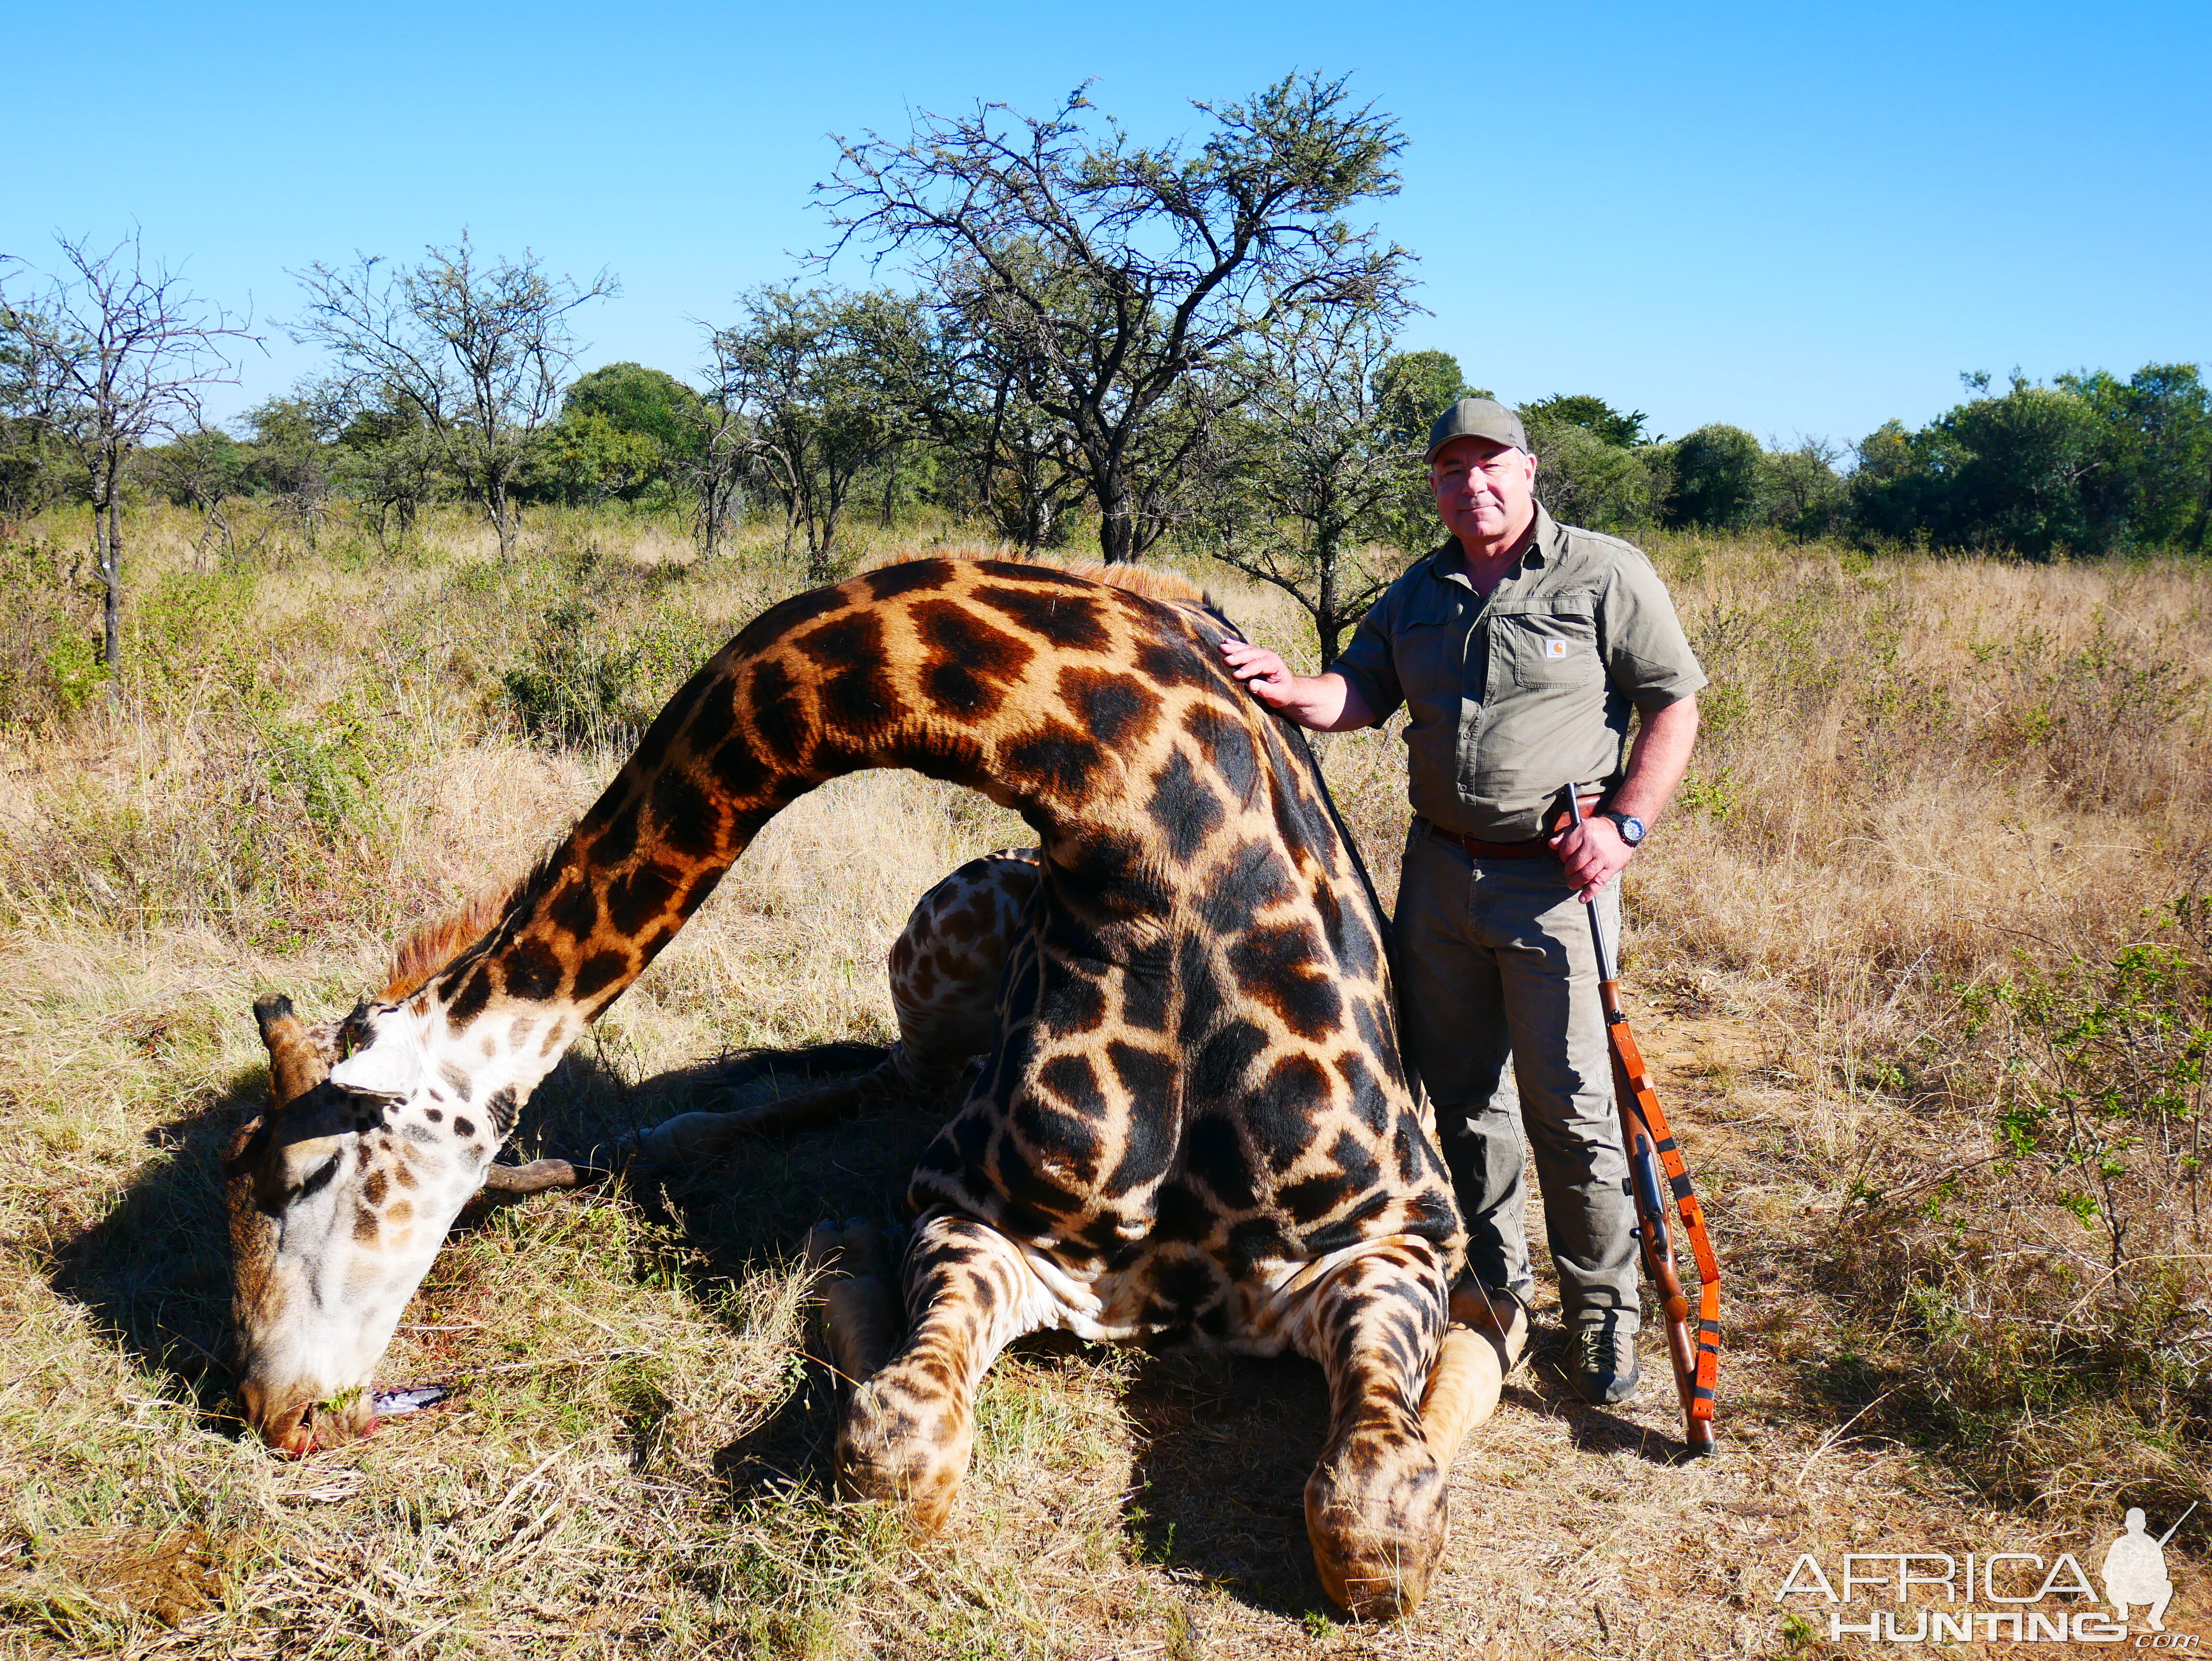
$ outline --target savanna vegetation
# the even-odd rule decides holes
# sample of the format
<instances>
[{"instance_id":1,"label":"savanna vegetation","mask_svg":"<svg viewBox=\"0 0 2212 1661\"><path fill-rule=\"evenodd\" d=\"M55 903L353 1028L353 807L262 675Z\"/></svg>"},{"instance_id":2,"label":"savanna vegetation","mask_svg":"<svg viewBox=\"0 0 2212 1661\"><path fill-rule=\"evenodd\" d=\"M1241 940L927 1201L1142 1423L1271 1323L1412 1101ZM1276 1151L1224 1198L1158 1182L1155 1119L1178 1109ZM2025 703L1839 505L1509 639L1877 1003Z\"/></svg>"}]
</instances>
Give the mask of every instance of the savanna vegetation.
<instances>
[{"instance_id":1,"label":"savanna vegetation","mask_svg":"<svg viewBox=\"0 0 2212 1661\"><path fill-rule=\"evenodd\" d=\"M863 1654L1365 1653L1376 1644L1542 1655L1571 1646L1759 1651L1778 1630L1764 1590L1820 1541L1944 1539L2000 1518L2010 1540L2106 1528L2118 1502L2172 1512L2207 1492L2207 1281L2199 1231L2212 710L2200 649L2212 579L2192 560L2013 561L1659 532L1650 538L1716 681L1696 776L1632 882L1632 989L1713 1207L1729 1280L1725 1457L1694 1471L1664 1462L1674 1410L1661 1390L1618 1415L1573 1405L1540 1346L1461 1466L1452 1568L1431 1605L1395 1638L1332 1626L1304 1558L1297 1494L1327 1409L1311 1368L1024 1345L990 1379L977 1477L946 1539L918 1548L824 1488L832 1383L811 1360L796 1242L822 1215L890 1214L928 1118L890 1110L658 1186L489 1207L464 1219L386 1364L392 1381L451 1384L457 1398L342 1453L286 1465L238 1436L222 1354L226 1289L216 1159L264 1086L247 999L271 988L324 1012L350 1003L404 928L517 870L593 795L657 703L741 620L811 579L772 521L702 560L681 518L611 507L528 512L511 552L468 510L434 506L389 551L366 509L339 501L315 532L250 499L218 557L191 509L149 508L118 681L53 646L97 613L85 508L47 514L13 545L0 629L10 680L0 879L8 1375L0 1421L11 1543L0 1625L10 1652ZM706 911L538 1092L520 1150L576 1153L608 1135L732 1098L724 1060L752 1047L888 1035L882 953L920 890L963 856L1024 836L994 808L906 775L842 781L780 818ZM1378 733L1331 739L1325 764L1386 888L1405 820L1395 739ZM1178 555L1257 636L1310 653L1309 615L1197 551ZM850 549L866 564L925 551L994 551L954 522L908 521Z\"/></svg>"},{"instance_id":2,"label":"savanna vegetation","mask_svg":"<svg viewBox=\"0 0 2212 1661\"><path fill-rule=\"evenodd\" d=\"M1786 1641L1770 1592L1799 1550L2101 1538L2126 1503L2167 1518L2212 1494L2212 1278L2200 1228L2212 965L2212 573L2201 558L2212 484L2212 400L2193 366L1970 387L1949 415L1844 447L1707 427L1672 441L1595 395L1522 405L1553 511L1650 547L1713 679L1694 776L1629 882L1635 1012L1711 1201L1729 1282L1722 1460L1675 1469L1664 1385L1618 1414L1573 1403L1540 1343L1460 1466L1452 1561L1431 1606L1392 1634L1334 1627L1307 1563L1297 1496L1327 1411L1312 1368L1023 1344L986 1384L976 1476L945 1539L918 1546L825 1488L833 1381L811 1356L797 1242L823 1216L890 1216L928 1117L890 1109L660 1184L485 1205L465 1216L387 1361L388 1378L456 1391L358 1447L286 1465L238 1436L228 1375L217 1152L266 1086L247 1000L278 989L319 1013L350 1005L407 928L516 873L591 800L660 702L748 617L817 581L919 552L1152 558L1190 569L1256 638L1326 661L1376 588L1434 538L1419 459L1428 418L1472 386L1449 354L1401 350L1414 264L1356 218L1395 187L1395 126L1310 78L1213 109L1194 146L1143 148L1074 101L1042 120L995 109L846 145L823 200L839 235L888 259L907 286L854 291L814 271L744 297L690 378L629 362L577 373L580 319L612 284L455 245L305 272L296 329L329 349L330 373L221 427L199 416L251 323L198 303L135 247L67 244L51 284L0 271L0 1300L9 1354L0 1376L0 1653L979 1655L1770 1652ZM729 1063L751 1049L890 1036L881 957L916 896L961 858L1026 836L989 805L904 775L842 780L782 816L680 940L538 1092L518 1151L565 1153L750 1089ZM1386 891L1405 827L1401 752L1382 732L1327 739L1324 764Z\"/></svg>"}]
</instances>

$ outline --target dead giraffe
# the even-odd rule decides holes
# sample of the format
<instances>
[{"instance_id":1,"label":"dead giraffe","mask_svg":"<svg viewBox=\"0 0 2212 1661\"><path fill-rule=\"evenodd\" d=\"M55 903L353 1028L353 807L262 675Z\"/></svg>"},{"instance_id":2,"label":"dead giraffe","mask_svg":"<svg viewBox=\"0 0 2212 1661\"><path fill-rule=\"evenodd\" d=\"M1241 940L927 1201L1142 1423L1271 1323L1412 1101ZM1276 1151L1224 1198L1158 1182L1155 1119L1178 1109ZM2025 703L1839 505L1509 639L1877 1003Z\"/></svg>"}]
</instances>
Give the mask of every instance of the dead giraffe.
<instances>
[{"instance_id":1,"label":"dead giraffe","mask_svg":"<svg viewBox=\"0 0 2212 1661\"><path fill-rule=\"evenodd\" d=\"M686 1165L726 1152L757 1135L824 1124L896 1091L921 1105L933 1104L957 1084L967 1062L989 1050L997 1020L997 994L1005 964L1038 884L1041 849L1003 849L965 862L923 894L890 950L885 967L900 1037L882 1064L864 1076L735 1111L696 1111L677 1116L635 1139L628 1150L647 1165Z\"/></svg>"},{"instance_id":2,"label":"dead giraffe","mask_svg":"<svg viewBox=\"0 0 2212 1661\"><path fill-rule=\"evenodd\" d=\"M1048 1325L1098 1340L1176 1337L1263 1355L1293 1348L1325 1367L1334 1404L1326 1448L1305 1494L1309 1529L1323 1585L1357 1614L1400 1614L1421 1598L1445 1536L1447 1467L1468 1427L1497 1401L1500 1354L1448 1320L1447 1288L1465 1239L1447 1177L1397 1051L1380 912L1301 739L1241 691L1218 657L1230 626L1188 587L1005 563L922 560L791 599L756 619L672 700L603 797L468 945L472 920L422 954L451 959L316 1035L282 1012L267 1018L276 1104L232 1159L245 1402L265 1438L296 1450L358 1430L361 1409L316 1417L311 1404L362 1390L441 1237L561 1051L654 958L773 813L829 778L866 766L903 766L971 787L1024 814L1044 849L1036 897L1008 961L989 1057L914 1175L902 1297L874 1270L869 1238L840 1238L848 1277L831 1289L832 1340L854 1389L839 1438L840 1476L853 1492L897 1503L919 1527L941 1524L969 1463L974 1390L1006 1342Z\"/></svg>"}]
</instances>

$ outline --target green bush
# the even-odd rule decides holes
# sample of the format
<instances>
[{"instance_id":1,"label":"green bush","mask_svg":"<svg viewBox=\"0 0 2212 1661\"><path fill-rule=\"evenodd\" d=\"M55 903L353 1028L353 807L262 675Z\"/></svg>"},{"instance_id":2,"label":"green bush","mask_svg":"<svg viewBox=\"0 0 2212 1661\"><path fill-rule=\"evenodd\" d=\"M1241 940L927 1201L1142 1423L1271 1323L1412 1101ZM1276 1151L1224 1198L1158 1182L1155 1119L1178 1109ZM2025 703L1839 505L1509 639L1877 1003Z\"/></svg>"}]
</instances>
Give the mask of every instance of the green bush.
<instances>
[{"instance_id":1,"label":"green bush","mask_svg":"<svg viewBox=\"0 0 2212 1661\"><path fill-rule=\"evenodd\" d=\"M594 617L583 603L568 600L545 612L525 661L504 672L501 688L506 704L528 734L551 743L625 746L634 742L653 712L647 707L640 648L629 644L599 645L586 637Z\"/></svg>"},{"instance_id":2,"label":"green bush","mask_svg":"<svg viewBox=\"0 0 2212 1661\"><path fill-rule=\"evenodd\" d=\"M269 729L264 754L271 787L297 797L311 825L327 841L347 836L374 836L386 827L376 783L381 770L372 744L370 723L362 714L326 712L308 723L280 723Z\"/></svg>"},{"instance_id":3,"label":"green bush","mask_svg":"<svg viewBox=\"0 0 2212 1661\"><path fill-rule=\"evenodd\" d=\"M84 575L85 557L80 545L65 562L60 543L50 538L19 543L0 542L0 728L27 729L76 716L108 682L100 652L99 587Z\"/></svg>"},{"instance_id":4,"label":"green bush","mask_svg":"<svg viewBox=\"0 0 2212 1661\"><path fill-rule=\"evenodd\" d=\"M1695 430L1672 446L1672 479L1661 507L1661 520L1670 527L1729 528L1749 522L1759 503L1762 449L1753 435L1735 427L1716 423Z\"/></svg>"},{"instance_id":5,"label":"green bush","mask_svg":"<svg viewBox=\"0 0 2212 1661\"><path fill-rule=\"evenodd\" d=\"M1538 460L1537 490L1547 508L1559 521L1603 531L1622 530L1649 523L1654 516L1652 478L1642 452L1607 441L1588 427L1577 423L1538 417L1526 423L1532 449Z\"/></svg>"}]
</instances>

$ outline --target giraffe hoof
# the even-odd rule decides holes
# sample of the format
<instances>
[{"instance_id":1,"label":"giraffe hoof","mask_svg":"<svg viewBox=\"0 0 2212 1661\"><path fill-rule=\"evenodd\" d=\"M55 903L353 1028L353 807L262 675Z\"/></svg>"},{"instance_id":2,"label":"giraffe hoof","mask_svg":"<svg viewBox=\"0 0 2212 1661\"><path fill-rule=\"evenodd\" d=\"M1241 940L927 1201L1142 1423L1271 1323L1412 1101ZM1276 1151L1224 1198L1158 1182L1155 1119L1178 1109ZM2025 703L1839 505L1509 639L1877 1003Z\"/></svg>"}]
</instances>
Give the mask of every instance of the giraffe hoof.
<instances>
[{"instance_id":1,"label":"giraffe hoof","mask_svg":"<svg viewBox=\"0 0 2212 1661\"><path fill-rule=\"evenodd\" d=\"M1328 1596L1358 1620L1396 1620L1422 1603L1445 1539L1448 1518L1444 1474L1425 1445L1382 1447L1356 1442L1316 1471L1305 1488L1305 1506L1316 1571Z\"/></svg>"},{"instance_id":2,"label":"giraffe hoof","mask_svg":"<svg viewBox=\"0 0 2212 1661\"><path fill-rule=\"evenodd\" d=\"M966 1433L945 1439L927 1435L917 1416L872 1381L859 1384L853 1390L838 1439L836 1463L840 1486L850 1498L882 1502L898 1510L909 1529L924 1538L939 1532L946 1523L967 1468L971 1439Z\"/></svg>"}]
</instances>

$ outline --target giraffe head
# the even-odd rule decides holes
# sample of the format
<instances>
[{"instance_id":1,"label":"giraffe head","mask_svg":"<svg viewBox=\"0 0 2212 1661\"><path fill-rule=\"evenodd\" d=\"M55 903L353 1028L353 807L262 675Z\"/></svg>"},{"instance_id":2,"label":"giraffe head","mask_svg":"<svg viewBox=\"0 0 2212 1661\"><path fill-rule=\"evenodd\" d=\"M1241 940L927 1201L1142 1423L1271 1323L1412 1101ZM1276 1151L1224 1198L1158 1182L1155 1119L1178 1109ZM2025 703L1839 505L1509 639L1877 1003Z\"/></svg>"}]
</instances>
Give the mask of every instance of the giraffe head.
<instances>
[{"instance_id":1,"label":"giraffe head","mask_svg":"<svg viewBox=\"0 0 2212 1661\"><path fill-rule=\"evenodd\" d=\"M514 1091L489 1102L440 1052L456 1038L427 987L409 984L404 959L383 997L336 1021L308 1028L282 996L259 1000L253 1011L271 1062L270 1107L233 1141L226 1166L234 1261L234 1317L241 1395L249 1422L273 1449L301 1455L368 1433L374 1370L456 1215L478 1189L513 1118Z\"/></svg>"}]
</instances>

